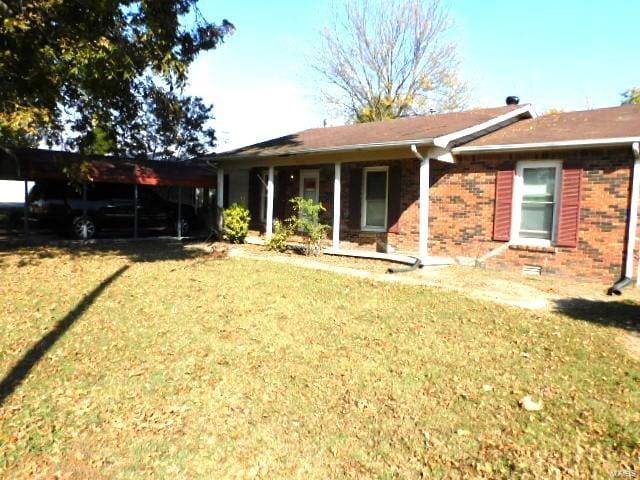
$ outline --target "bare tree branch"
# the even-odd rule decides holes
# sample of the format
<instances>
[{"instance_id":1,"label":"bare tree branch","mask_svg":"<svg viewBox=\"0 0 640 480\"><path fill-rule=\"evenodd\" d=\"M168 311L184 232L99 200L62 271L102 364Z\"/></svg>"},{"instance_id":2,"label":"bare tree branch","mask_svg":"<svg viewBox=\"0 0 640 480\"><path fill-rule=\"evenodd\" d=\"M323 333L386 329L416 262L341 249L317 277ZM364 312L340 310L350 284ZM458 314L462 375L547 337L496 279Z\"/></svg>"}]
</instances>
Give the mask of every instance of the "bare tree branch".
<instances>
[{"instance_id":1,"label":"bare tree branch","mask_svg":"<svg viewBox=\"0 0 640 480\"><path fill-rule=\"evenodd\" d=\"M432 111L449 111L462 109L466 101L467 86L459 77L456 45L448 36L451 23L448 13L437 0L341 0L335 9L332 21L322 32L321 39L312 67L321 76L326 86L321 93L324 101L339 108L343 114L355 121L371 121L413 114L420 114Z\"/></svg>"}]
</instances>

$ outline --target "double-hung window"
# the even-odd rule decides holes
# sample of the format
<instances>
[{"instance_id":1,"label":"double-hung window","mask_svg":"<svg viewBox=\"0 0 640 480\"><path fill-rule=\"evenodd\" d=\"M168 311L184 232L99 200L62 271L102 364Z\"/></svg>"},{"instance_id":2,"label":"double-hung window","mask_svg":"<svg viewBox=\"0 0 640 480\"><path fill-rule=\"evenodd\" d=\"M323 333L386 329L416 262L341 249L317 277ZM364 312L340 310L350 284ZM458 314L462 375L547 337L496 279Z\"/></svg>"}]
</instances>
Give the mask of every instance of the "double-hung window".
<instances>
[{"instance_id":1,"label":"double-hung window","mask_svg":"<svg viewBox=\"0 0 640 480\"><path fill-rule=\"evenodd\" d=\"M516 239L516 243L545 246L550 245L556 238L560 180L562 164L558 161L531 161L518 163L516 171L513 211L513 218L511 238Z\"/></svg>"},{"instance_id":2,"label":"double-hung window","mask_svg":"<svg viewBox=\"0 0 640 480\"><path fill-rule=\"evenodd\" d=\"M376 231L385 231L387 227L388 189L388 167L366 167L363 172L363 196L361 218L361 226L363 230Z\"/></svg>"}]
</instances>

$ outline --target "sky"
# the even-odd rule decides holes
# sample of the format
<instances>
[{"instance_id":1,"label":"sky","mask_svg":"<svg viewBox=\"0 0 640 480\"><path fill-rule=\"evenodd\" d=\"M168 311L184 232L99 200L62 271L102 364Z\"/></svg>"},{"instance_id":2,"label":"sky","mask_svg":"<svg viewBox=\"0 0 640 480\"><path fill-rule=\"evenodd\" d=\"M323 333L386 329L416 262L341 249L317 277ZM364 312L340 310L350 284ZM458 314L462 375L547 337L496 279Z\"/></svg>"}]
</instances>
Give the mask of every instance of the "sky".
<instances>
[{"instance_id":1,"label":"sky","mask_svg":"<svg viewBox=\"0 0 640 480\"><path fill-rule=\"evenodd\" d=\"M523 103L532 103L539 114L549 109L577 110L619 105L621 92L640 84L640 35L638 31L640 0L482 0L443 0L455 22L451 34L458 46L462 76L471 86L470 107L502 106L507 95L518 95ZM225 17L238 28L219 48L200 56L192 66L190 92L214 104L215 126L219 141L218 152L312 127L320 127L326 118L330 124L340 124L341 120L329 116L316 96L317 88L310 71L308 59L330 12L330 0L237 0L233 1L201 0L201 10L209 21L219 22Z\"/></svg>"},{"instance_id":2,"label":"sky","mask_svg":"<svg viewBox=\"0 0 640 480\"><path fill-rule=\"evenodd\" d=\"M455 23L450 34L458 46L462 77L471 86L470 107L486 107L502 105L507 95L518 95L523 103L531 103L539 114L549 109L578 110L619 105L622 91L640 84L640 34L637 26L640 15L640 0L442 0ZM342 124L341 120L330 116L317 99L317 86L309 66L309 59L329 16L331 0L200 0L201 11L208 20L219 23L225 18L236 25L235 33L216 49L201 55L191 67L188 93L200 96L213 105L218 142L217 151L222 151L310 128L322 126L325 119L332 125ZM0 187L0 201L21 201L23 185L2 183Z\"/></svg>"}]
</instances>

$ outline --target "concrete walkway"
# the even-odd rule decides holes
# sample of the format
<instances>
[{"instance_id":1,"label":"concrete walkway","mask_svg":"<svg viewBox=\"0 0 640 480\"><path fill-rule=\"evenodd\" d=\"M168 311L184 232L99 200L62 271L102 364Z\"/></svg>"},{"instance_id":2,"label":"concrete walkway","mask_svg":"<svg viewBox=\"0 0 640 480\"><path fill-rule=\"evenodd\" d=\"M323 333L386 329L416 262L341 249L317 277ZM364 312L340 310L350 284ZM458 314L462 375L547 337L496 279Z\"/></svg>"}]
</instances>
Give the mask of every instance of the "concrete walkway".
<instances>
[{"instance_id":1,"label":"concrete walkway","mask_svg":"<svg viewBox=\"0 0 640 480\"><path fill-rule=\"evenodd\" d=\"M466 286L459 287L455 284L450 282L443 283L438 277L438 270L443 266L424 267L418 272L411 274L400 273L396 274L380 274L361 269L336 265L305 257L292 257L275 255L268 252L262 253L249 252L241 246L231 246L228 253L230 257L242 258L260 261L265 261L324 271L328 271L360 278L365 278L382 282L403 284L417 286L426 286L456 291L475 298L527 309L548 309L554 304L554 300L561 298L524 285L514 288L513 282L505 282L504 288L497 288L493 283L490 288L470 288Z\"/></svg>"}]
</instances>

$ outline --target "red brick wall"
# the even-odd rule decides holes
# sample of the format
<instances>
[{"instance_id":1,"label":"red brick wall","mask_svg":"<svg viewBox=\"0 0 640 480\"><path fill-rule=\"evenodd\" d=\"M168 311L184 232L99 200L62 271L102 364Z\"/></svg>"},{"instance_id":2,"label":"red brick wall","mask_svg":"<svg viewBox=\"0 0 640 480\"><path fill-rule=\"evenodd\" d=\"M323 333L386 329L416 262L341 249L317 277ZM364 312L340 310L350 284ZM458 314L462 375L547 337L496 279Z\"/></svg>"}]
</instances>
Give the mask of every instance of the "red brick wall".
<instances>
[{"instance_id":1,"label":"red brick wall","mask_svg":"<svg viewBox=\"0 0 640 480\"><path fill-rule=\"evenodd\" d=\"M603 150L599 149L554 153L491 155L461 157L455 166L437 165L440 176L431 189L430 232L431 254L438 255L480 257L504 243L492 241L495 187L495 171L500 168L515 168L516 161L543 159L561 160L583 168L579 239L578 248L522 249L510 248L486 261L486 266L495 268L520 269L525 265L541 266L545 273L615 282L622 272L630 188L630 169L632 158L630 149Z\"/></svg>"},{"instance_id":2,"label":"red brick wall","mask_svg":"<svg viewBox=\"0 0 640 480\"><path fill-rule=\"evenodd\" d=\"M418 248L418 202L419 190L418 161L408 159L393 161L343 164L341 174L341 244L343 248L357 248L371 250L380 250L387 244L398 250L416 252ZM350 179L355 167L363 168L369 166L391 166L395 164L401 166L401 175L403 188L401 196L401 207L402 213L399 220L399 233L363 232L359 230L353 230L349 229L351 208L350 201ZM333 182L333 168L328 173L327 183L330 181L331 197L325 205L330 215L327 223L332 224ZM357 170L358 174L362 174L362 170Z\"/></svg>"},{"instance_id":3,"label":"red brick wall","mask_svg":"<svg viewBox=\"0 0 640 480\"><path fill-rule=\"evenodd\" d=\"M429 231L429 254L437 256L479 258L506 243L492 240L495 199L495 178L497 169L514 168L519 160L560 160L583 168L579 244L577 248L520 249L508 248L483 263L489 268L521 270L524 265L541 266L543 273L614 282L621 274L623 269L628 206L630 197L630 176L633 160L630 148L541 153L493 154L459 157L454 165L431 161ZM400 251L418 252L419 201L419 162L413 158L389 162L343 164L341 188L341 240L343 248L358 248L374 250L388 243ZM399 222L399 233L372 233L349 229L350 206L349 184L353 166L393 165L400 164L403 188L401 198L402 213ZM320 200L327 210L324 223L332 224L334 165L317 165L303 168L320 169ZM277 169L289 179L284 193L288 199L299 194L299 166ZM276 205L282 192L276 191ZM640 255L640 245L636 245L636 255Z\"/></svg>"}]
</instances>

